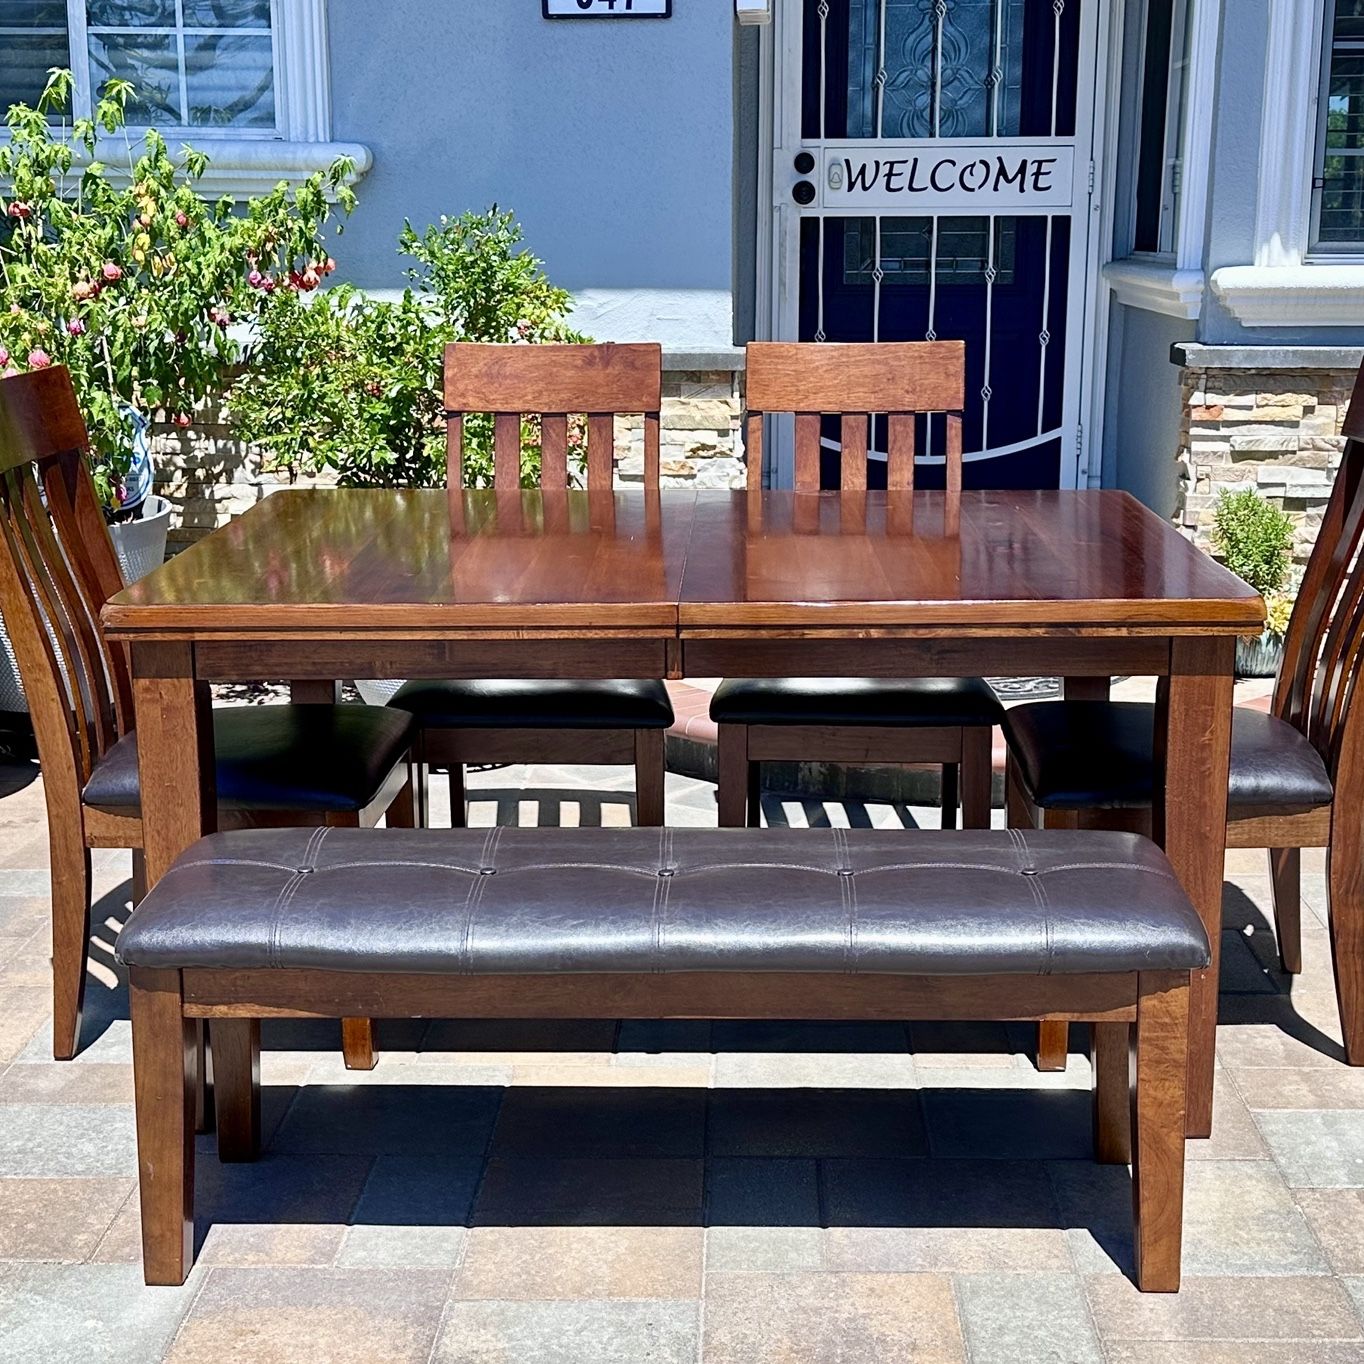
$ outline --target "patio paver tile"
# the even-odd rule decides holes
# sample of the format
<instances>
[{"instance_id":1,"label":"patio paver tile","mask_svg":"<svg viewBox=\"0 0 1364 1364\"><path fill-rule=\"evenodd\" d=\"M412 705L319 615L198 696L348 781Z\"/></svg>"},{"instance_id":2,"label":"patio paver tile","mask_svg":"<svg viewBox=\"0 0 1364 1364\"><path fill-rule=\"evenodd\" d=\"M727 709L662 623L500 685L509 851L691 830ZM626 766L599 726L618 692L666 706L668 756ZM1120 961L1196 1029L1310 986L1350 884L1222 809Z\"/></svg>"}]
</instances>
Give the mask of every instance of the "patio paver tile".
<instances>
[{"instance_id":1,"label":"patio paver tile","mask_svg":"<svg viewBox=\"0 0 1364 1364\"><path fill-rule=\"evenodd\" d=\"M708 1227L740 1226L766 1228L781 1227L819 1227L821 1220L817 1162L812 1159L777 1157L710 1157L706 1163L706 1218Z\"/></svg>"},{"instance_id":2,"label":"patio paver tile","mask_svg":"<svg viewBox=\"0 0 1364 1364\"><path fill-rule=\"evenodd\" d=\"M75 1263L88 1259L137 1185L134 1178L68 1178L60 1179L0 1179L0 1261L58 1262Z\"/></svg>"},{"instance_id":3,"label":"patio paver tile","mask_svg":"<svg viewBox=\"0 0 1364 1364\"><path fill-rule=\"evenodd\" d=\"M200 1270L184 1287L145 1290L139 1265L0 1265L0 1359L36 1364L144 1364L161 1358L202 1281Z\"/></svg>"},{"instance_id":4,"label":"patio paver tile","mask_svg":"<svg viewBox=\"0 0 1364 1364\"><path fill-rule=\"evenodd\" d=\"M18 1062L8 1068L0 1078L0 1105L16 1104L89 1105L105 1103L131 1105L134 1097L132 1066L113 1063L96 1063L74 1068L69 1062Z\"/></svg>"},{"instance_id":5,"label":"patio paver tile","mask_svg":"<svg viewBox=\"0 0 1364 1364\"><path fill-rule=\"evenodd\" d=\"M464 1257L455 1279L452 1296L457 1299L510 1301L620 1299L696 1301L701 1293L704 1232L698 1227L476 1227L470 1232Z\"/></svg>"},{"instance_id":6,"label":"patio paver tile","mask_svg":"<svg viewBox=\"0 0 1364 1364\"><path fill-rule=\"evenodd\" d=\"M1328 1277L1215 1277L1185 1276L1179 1294L1142 1294L1124 1277L1116 1275L1087 1276L1085 1283L1093 1317L1103 1340L1184 1341L1336 1340L1361 1342L1359 1348L1364 1352L1364 1331L1352 1308L1351 1298L1339 1281Z\"/></svg>"},{"instance_id":7,"label":"patio paver tile","mask_svg":"<svg viewBox=\"0 0 1364 1364\"><path fill-rule=\"evenodd\" d=\"M935 1088L923 1091L923 1104L930 1149L935 1158L987 1160L1091 1158L1093 1150L1092 1101L1088 1092L1065 1089L948 1090Z\"/></svg>"},{"instance_id":8,"label":"patio paver tile","mask_svg":"<svg viewBox=\"0 0 1364 1364\"><path fill-rule=\"evenodd\" d=\"M702 1354L707 1364L825 1364L883 1364L890 1360L913 1360L915 1364L962 1364L966 1355L950 1277L931 1274L755 1274L716 1273L707 1276Z\"/></svg>"},{"instance_id":9,"label":"patio paver tile","mask_svg":"<svg viewBox=\"0 0 1364 1364\"><path fill-rule=\"evenodd\" d=\"M1283 1111L1257 1112L1256 1119L1266 1143L1289 1185L1297 1188L1364 1187L1364 1122L1357 1111Z\"/></svg>"},{"instance_id":10,"label":"patio paver tile","mask_svg":"<svg viewBox=\"0 0 1364 1364\"><path fill-rule=\"evenodd\" d=\"M137 1166L133 1109L131 1105L7 1104L0 1113L0 1177L10 1176L38 1178L136 1176Z\"/></svg>"},{"instance_id":11,"label":"patio paver tile","mask_svg":"<svg viewBox=\"0 0 1364 1364\"><path fill-rule=\"evenodd\" d=\"M681 1090L658 1088L585 1089L519 1086L507 1090L494 1128L492 1150L496 1155L524 1157L670 1157L701 1156L705 1144L706 1092L702 1089Z\"/></svg>"},{"instance_id":12,"label":"patio paver tile","mask_svg":"<svg viewBox=\"0 0 1364 1364\"><path fill-rule=\"evenodd\" d=\"M335 1364L426 1364L438 1330L450 1273L441 1270L377 1269L341 1270L291 1267L278 1269L219 1268L209 1270L202 1290L183 1322L167 1358L173 1364L221 1364L225 1360L249 1360L251 1364L297 1364L302 1349L308 1359Z\"/></svg>"},{"instance_id":13,"label":"patio paver tile","mask_svg":"<svg viewBox=\"0 0 1364 1364\"><path fill-rule=\"evenodd\" d=\"M1327 1190L1301 1189L1294 1192L1295 1200L1324 1251L1334 1273L1346 1275L1364 1275L1364 1189L1335 1189Z\"/></svg>"},{"instance_id":14,"label":"patio paver tile","mask_svg":"<svg viewBox=\"0 0 1364 1364\"><path fill-rule=\"evenodd\" d=\"M1208 1161L1186 1164L1183 1263L1186 1284L1189 1276L1327 1274L1328 1266L1319 1244L1275 1166L1269 1161ZM1055 1162L1050 1169L1081 1272L1132 1272L1131 1179L1126 1168L1082 1162Z\"/></svg>"},{"instance_id":15,"label":"patio paver tile","mask_svg":"<svg viewBox=\"0 0 1364 1364\"><path fill-rule=\"evenodd\" d=\"M496 1157L490 1160L473 1211L474 1226L507 1223L531 1225L701 1225L703 1162L699 1159L663 1158L568 1159Z\"/></svg>"},{"instance_id":16,"label":"patio paver tile","mask_svg":"<svg viewBox=\"0 0 1364 1364\"><path fill-rule=\"evenodd\" d=\"M1025 1273L1021 1274L964 1274L954 1280L971 1364L1105 1364L1081 1284L1072 1274Z\"/></svg>"},{"instance_id":17,"label":"patio paver tile","mask_svg":"<svg viewBox=\"0 0 1364 1364\"><path fill-rule=\"evenodd\" d=\"M675 1302L612 1301L484 1302L451 1302L430 1364L511 1364L512 1360L540 1364L691 1364L696 1359L699 1333L699 1304Z\"/></svg>"},{"instance_id":18,"label":"patio paver tile","mask_svg":"<svg viewBox=\"0 0 1364 1364\"><path fill-rule=\"evenodd\" d=\"M1200 1341L1195 1342L1141 1341L1105 1342L1106 1364L1246 1364L1249 1360L1256 1364L1359 1364L1364 1358L1364 1347L1358 1342L1330 1341L1257 1341L1250 1345L1243 1341Z\"/></svg>"},{"instance_id":19,"label":"patio paver tile","mask_svg":"<svg viewBox=\"0 0 1364 1364\"><path fill-rule=\"evenodd\" d=\"M855 1090L715 1089L711 1094L707 1132L709 1153L722 1156L855 1157L910 1157L926 1154L927 1148L919 1093L913 1091Z\"/></svg>"},{"instance_id":20,"label":"patio paver tile","mask_svg":"<svg viewBox=\"0 0 1364 1364\"><path fill-rule=\"evenodd\" d=\"M1213 1132L1211 1138L1186 1142L1186 1160L1190 1162L1225 1160L1264 1160L1270 1157L1251 1112L1245 1103L1232 1076L1219 1064L1214 1075Z\"/></svg>"},{"instance_id":21,"label":"patio paver tile","mask_svg":"<svg viewBox=\"0 0 1364 1364\"><path fill-rule=\"evenodd\" d=\"M1252 1110L1364 1110L1364 1070L1341 1066L1333 1068L1249 1068L1232 1070L1230 1074L1245 1104Z\"/></svg>"},{"instance_id":22,"label":"patio paver tile","mask_svg":"<svg viewBox=\"0 0 1364 1364\"><path fill-rule=\"evenodd\" d=\"M772 1273L793 1273L824 1268L826 1233L816 1226L719 1226L711 1224L706 1231L706 1269L711 1273L724 1271Z\"/></svg>"},{"instance_id":23,"label":"patio paver tile","mask_svg":"<svg viewBox=\"0 0 1364 1364\"><path fill-rule=\"evenodd\" d=\"M466 1227L484 1166L480 1157L381 1156L376 1159L352 1216L336 1261L339 1266L370 1265L452 1267L459 1262L467 1237Z\"/></svg>"},{"instance_id":24,"label":"patio paver tile","mask_svg":"<svg viewBox=\"0 0 1364 1364\"><path fill-rule=\"evenodd\" d=\"M834 1227L827 1232L825 1247L826 1267L837 1271L993 1273L1048 1271L1070 1274L1073 1266L1066 1233L1060 1228L930 1226L884 1227Z\"/></svg>"}]
</instances>

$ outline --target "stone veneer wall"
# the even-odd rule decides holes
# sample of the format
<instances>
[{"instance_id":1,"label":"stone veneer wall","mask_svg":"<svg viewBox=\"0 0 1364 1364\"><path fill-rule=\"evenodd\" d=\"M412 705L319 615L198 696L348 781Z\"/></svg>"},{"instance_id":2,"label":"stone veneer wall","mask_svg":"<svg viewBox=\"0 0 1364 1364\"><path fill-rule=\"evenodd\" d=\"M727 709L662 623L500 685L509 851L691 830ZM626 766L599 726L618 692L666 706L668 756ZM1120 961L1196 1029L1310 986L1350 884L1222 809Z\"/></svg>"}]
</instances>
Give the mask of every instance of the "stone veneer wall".
<instances>
[{"instance_id":1,"label":"stone veneer wall","mask_svg":"<svg viewBox=\"0 0 1364 1364\"><path fill-rule=\"evenodd\" d=\"M1328 368L1266 368L1199 366L1196 361L1182 370L1181 462L1183 473L1178 521L1206 547L1219 492L1249 486L1288 512L1295 525L1295 558L1305 561L1316 535L1344 445L1341 428L1356 372L1337 363Z\"/></svg>"},{"instance_id":2,"label":"stone veneer wall","mask_svg":"<svg viewBox=\"0 0 1364 1364\"><path fill-rule=\"evenodd\" d=\"M320 486L332 479L295 478L262 470L257 455L234 436L218 411L202 412L187 432L164 424L152 427L156 492L168 498L175 508L169 539L170 552L176 553L282 486ZM720 369L666 369L661 416L661 475L664 486L726 488L743 486L746 477L741 438L742 372ZM625 488L642 481L643 472L642 418L618 419L615 446L618 483Z\"/></svg>"}]
</instances>

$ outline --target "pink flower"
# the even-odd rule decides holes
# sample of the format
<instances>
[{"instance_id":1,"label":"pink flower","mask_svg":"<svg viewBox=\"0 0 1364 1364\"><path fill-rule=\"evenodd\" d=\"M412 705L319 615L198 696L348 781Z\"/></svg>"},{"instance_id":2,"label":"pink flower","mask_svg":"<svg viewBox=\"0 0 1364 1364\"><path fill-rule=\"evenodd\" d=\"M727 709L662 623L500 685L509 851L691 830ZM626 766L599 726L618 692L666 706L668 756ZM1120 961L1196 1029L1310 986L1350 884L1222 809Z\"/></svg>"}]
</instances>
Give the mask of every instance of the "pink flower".
<instances>
[{"instance_id":1,"label":"pink flower","mask_svg":"<svg viewBox=\"0 0 1364 1364\"><path fill-rule=\"evenodd\" d=\"M172 419L174 425L179 428L186 429L190 427L192 423L192 419L188 414L182 413L177 413Z\"/></svg>"},{"instance_id":2,"label":"pink flower","mask_svg":"<svg viewBox=\"0 0 1364 1364\"><path fill-rule=\"evenodd\" d=\"M189 217L182 211L175 213L175 223L182 229L188 226L189 222Z\"/></svg>"},{"instance_id":3,"label":"pink flower","mask_svg":"<svg viewBox=\"0 0 1364 1364\"><path fill-rule=\"evenodd\" d=\"M86 325L84 321L78 318L73 318L67 324L67 330L70 335L75 336L80 336L86 332Z\"/></svg>"},{"instance_id":4,"label":"pink flower","mask_svg":"<svg viewBox=\"0 0 1364 1364\"><path fill-rule=\"evenodd\" d=\"M252 270L248 275L247 279L250 286L254 288L262 287L266 277L258 270Z\"/></svg>"},{"instance_id":5,"label":"pink flower","mask_svg":"<svg viewBox=\"0 0 1364 1364\"><path fill-rule=\"evenodd\" d=\"M322 274L329 275L334 272L337 267L335 259L329 256L324 263L322 269Z\"/></svg>"},{"instance_id":6,"label":"pink flower","mask_svg":"<svg viewBox=\"0 0 1364 1364\"><path fill-rule=\"evenodd\" d=\"M80 280L72 286L71 292L73 298L77 301L84 301L94 297L97 291L95 285L89 280Z\"/></svg>"},{"instance_id":7,"label":"pink flower","mask_svg":"<svg viewBox=\"0 0 1364 1364\"><path fill-rule=\"evenodd\" d=\"M2 345L0 345L0 368L6 368L9 364L10 358L10 352Z\"/></svg>"},{"instance_id":8,"label":"pink flower","mask_svg":"<svg viewBox=\"0 0 1364 1364\"><path fill-rule=\"evenodd\" d=\"M277 281L272 277L267 276L264 279L261 286L267 294L273 293L277 287Z\"/></svg>"},{"instance_id":9,"label":"pink flower","mask_svg":"<svg viewBox=\"0 0 1364 1364\"><path fill-rule=\"evenodd\" d=\"M316 270L310 268L301 275L299 279L299 287L305 291L311 291L316 289L320 282L320 277Z\"/></svg>"},{"instance_id":10,"label":"pink flower","mask_svg":"<svg viewBox=\"0 0 1364 1364\"><path fill-rule=\"evenodd\" d=\"M27 358L30 368L37 370L49 367L52 363L51 357L44 350L36 348L29 353Z\"/></svg>"},{"instance_id":11,"label":"pink flower","mask_svg":"<svg viewBox=\"0 0 1364 1364\"><path fill-rule=\"evenodd\" d=\"M26 203L18 201L14 201L9 204L8 212L10 217L20 220L25 220L31 217L32 211L31 207Z\"/></svg>"},{"instance_id":12,"label":"pink flower","mask_svg":"<svg viewBox=\"0 0 1364 1364\"><path fill-rule=\"evenodd\" d=\"M122 278L123 273L122 268L116 263L112 261L104 261L101 272L106 281L115 282Z\"/></svg>"},{"instance_id":13,"label":"pink flower","mask_svg":"<svg viewBox=\"0 0 1364 1364\"><path fill-rule=\"evenodd\" d=\"M8 378L16 376L19 372L15 367L11 365L4 368L0 373L0 377Z\"/></svg>"},{"instance_id":14,"label":"pink flower","mask_svg":"<svg viewBox=\"0 0 1364 1364\"><path fill-rule=\"evenodd\" d=\"M216 306L209 309L209 317L212 322L221 327L225 327L231 323L231 313L225 308L220 306Z\"/></svg>"}]
</instances>

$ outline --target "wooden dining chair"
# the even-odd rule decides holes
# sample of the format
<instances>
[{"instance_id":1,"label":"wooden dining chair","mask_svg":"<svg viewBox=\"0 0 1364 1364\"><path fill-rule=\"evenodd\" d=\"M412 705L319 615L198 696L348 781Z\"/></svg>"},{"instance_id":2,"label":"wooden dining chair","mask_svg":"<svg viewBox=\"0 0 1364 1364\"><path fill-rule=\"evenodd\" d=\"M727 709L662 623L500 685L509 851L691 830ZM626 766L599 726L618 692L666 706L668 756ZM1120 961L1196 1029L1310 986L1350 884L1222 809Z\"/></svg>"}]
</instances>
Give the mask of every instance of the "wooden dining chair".
<instances>
[{"instance_id":1,"label":"wooden dining chair","mask_svg":"<svg viewBox=\"0 0 1364 1364\"><path fill-rule=\"evenodd\" d=\"M105 639L100 607L124 586L118 562L85 460L89 440L67 370L57 367L0 380L0 609L11 636L35 731L48 818L53 926L54 1056L69 1060L78 1048L90 931L92 848L132 848L134 904L145 889L137 752L128 657ZM286 705L218 708L214 713L220 827L375 824L386 812L390 824L410 827L415 820L408 763L413 726L402 714L367 706ZM369 1020L355 1019L343 1025L347 1064L366 1068L374 1062Z\"/></svg>"},{"instance_id":2,"label":"wooden dining chair","mask_svg":"<svg viewBox=\"0 0 1364 1364\"><path fill-rule=\"evenodd\" d=\"M759 824L760 763L774 760L942 765L942 826L956 825L959 771L963 825L969 828L990 827L993 729L1001 717L1000 703L984 679L795 679L726 679L714 694L709 712L718 729L719 824L726 827ZM749 490L761 488L764 417L776 413L795 413L795 492L819 492L823 464L822 417L840 415L839 487L852 493L866 490L869 440L877 416L884 416L887 435L887 488L912 493L915 483L916 425L926 413L943 413L947 524L960 504L962 469L961 416L965 392L965 346L955 342L854 344L750 343L746 363L746 444Z\"/></svg>"},{"instance_id":3,"label":"wooden dining chair","mask_svg":"<svg viewBox=\"0 0 1364 1364\"><path fill-rule=\"evenodd\" d=\"M1326 847L1332 958L1346 1057L1350 1065L1364 1065L1364 705L1358 696L1364 672L1364 400L1364 371L1362 366L1344 426L1347 444L1295 604L1269 714L1239 707L1233 712L1227 822L1228 848L1268 848L1279 954L1285 973L1301 973L1301 848ZM1083 827L1150 832L1155 769L1154 704L1083 700L1033 703L1008 710L1003 728L1009 748L1006 781L1010 827ZM1038 1068L1064 1069L1069 1034L1065 1022L1050 1021L1040 1025Z\"/></svg>"},{"instance_id":4,"label":"wooden dining chair","mask_svg":"<svg viewBox=\"0 0 1364 1364\"><path fill-rule=\"evenodd\" d=\"M616 416L643 414L644 494L656 496L659 485L659 411L661 403L661 347L656 344L500 344L458 343L447 346L444 383L447 424L447 482L450 489L465 487L465 419L474 414L494 415L494 489L508 494L522 488L522 424L525 416L539 417L541 448L539 487L547 493L562 494L577 485L596 495L613 489ZM410 680L395 695L389 705L411 712L418 723L417 766L424 775L432 764L449 767L452 825L465 824L464 765L474 763L630 764L635 768L636 818L640 826L664 823L665 737L674 716L665 684L659 679L582 680ZM579 471L570 458L569 420L586 417L586 466ZM421 788L418 803L423 823L428 803Z\"/></svg>"}]
</instances>

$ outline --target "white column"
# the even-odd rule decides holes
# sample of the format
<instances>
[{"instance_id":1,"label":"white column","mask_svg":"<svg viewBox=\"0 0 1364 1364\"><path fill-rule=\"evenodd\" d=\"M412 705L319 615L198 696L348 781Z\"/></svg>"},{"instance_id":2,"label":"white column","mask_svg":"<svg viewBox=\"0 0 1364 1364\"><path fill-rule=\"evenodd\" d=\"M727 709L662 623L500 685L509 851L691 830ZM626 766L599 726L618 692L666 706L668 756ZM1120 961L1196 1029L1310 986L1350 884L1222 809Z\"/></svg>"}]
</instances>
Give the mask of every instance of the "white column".
<instances>
[{"instance_id":1,"label":"white column","mask_svg":"<svg viewBox=\"0 0 1364 1364\"><path fill-rule=\"evenodd\" d=\"M282 131L287 140L298 142L328 142L331 137L330 58L328 31L327 0L278 0L276 7L280 87L279 91Z\"/></svg>"}]
</instances>

